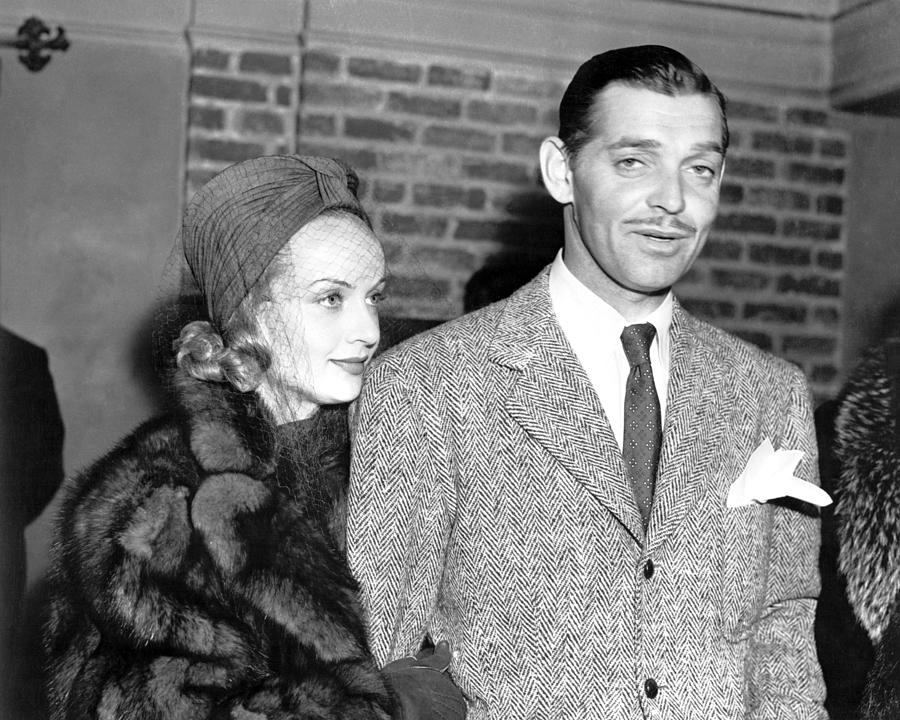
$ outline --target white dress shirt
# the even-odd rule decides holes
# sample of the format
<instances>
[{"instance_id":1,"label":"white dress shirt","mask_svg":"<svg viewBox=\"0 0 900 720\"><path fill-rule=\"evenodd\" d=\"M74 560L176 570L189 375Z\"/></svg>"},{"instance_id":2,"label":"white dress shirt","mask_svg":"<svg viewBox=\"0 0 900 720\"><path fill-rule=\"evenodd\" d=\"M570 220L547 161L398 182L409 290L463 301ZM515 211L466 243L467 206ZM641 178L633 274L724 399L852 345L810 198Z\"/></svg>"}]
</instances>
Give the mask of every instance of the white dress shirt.
<instances>
[{"instance_id":1,"label":"white dress shirt","mask_svg":"<svg viewBox=\"0 0 900 720\"><path fill-rule=\"evenodd\" d=\"M630 323L617 311L577 279L565 265L560 251L552 263L549 279L549 291L554 312L564 334L598 395L620 448L623 444L625 388L630 369L620 338L623 328L630 324L651 322L657 330L650 349L651 365L661 409L661 417L664 425L667 399L666 394L669 376L669 330L672 322L673 296L670 290L660 306L646 317Z\"/></svg>"}]
</instances>

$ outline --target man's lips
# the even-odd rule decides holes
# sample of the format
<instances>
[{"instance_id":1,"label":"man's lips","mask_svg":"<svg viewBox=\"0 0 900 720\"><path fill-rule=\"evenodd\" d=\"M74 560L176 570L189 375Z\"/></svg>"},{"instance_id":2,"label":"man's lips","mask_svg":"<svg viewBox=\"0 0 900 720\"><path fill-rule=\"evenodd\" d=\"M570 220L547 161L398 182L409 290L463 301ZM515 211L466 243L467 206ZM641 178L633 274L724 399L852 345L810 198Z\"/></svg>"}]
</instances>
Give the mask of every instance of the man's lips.
<instances>
[{"instance_id":1,"label":"man's lips","mask_svg":"<svg viewBox=\"0 0 900 720\"><path fill-rule=\"evenodd\" d=\"M690 237L691 233L669 229L653 228L638 228L631 231L658 240L675 240Z\"/></svg>"}]
</instances>

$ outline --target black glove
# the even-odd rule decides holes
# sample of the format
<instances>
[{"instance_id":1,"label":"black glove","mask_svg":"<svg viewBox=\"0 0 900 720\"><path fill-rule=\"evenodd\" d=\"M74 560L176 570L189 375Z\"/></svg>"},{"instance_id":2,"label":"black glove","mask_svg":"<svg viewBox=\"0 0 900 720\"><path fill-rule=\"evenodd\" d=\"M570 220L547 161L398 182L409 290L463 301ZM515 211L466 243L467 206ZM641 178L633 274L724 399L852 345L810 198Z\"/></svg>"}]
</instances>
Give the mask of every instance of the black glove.
<instances>
[{"instance_id":1,"label":"black glove","mask_svg":"<svg viewBox=\"0 0 900 720\"><path fill-rule=\"evenodd\" d=\"M390 663L383 668L384 675L388 682L394 701L394 720L464 720L466 713L466 704L461 691L453 682L448 672L451 660L449 644L442 640L436 647L422 650L414 657L407 657Z\"/></svg>"}]
</instances>

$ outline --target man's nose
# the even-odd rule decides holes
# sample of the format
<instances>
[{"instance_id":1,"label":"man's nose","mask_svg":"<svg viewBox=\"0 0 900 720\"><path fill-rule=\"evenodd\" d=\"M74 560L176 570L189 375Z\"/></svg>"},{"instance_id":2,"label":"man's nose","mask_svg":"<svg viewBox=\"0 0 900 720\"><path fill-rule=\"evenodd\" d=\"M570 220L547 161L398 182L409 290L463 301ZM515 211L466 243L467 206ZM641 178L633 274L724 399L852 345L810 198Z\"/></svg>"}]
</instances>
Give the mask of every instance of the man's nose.
<instances>
[{"instance_id":1,"label":"man's nose","mask_svg":"<svg viewBox=\"0 0 900 720\"><path fill-rule=\"evenodd\" d=\"M656 183L648 199L648 203L651 207L660 209L669 214L677 214L683 211L685 206L683 179L680 172L673 170L661 170L658 175Z\"/></svg>"}]
</instances>

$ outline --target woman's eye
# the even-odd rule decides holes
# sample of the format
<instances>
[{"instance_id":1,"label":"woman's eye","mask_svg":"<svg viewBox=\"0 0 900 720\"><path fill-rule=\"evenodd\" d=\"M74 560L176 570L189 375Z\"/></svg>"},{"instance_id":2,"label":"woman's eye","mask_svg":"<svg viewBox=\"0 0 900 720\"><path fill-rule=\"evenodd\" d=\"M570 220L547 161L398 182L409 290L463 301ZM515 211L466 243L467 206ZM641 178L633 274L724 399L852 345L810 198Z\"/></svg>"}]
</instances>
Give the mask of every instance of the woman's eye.
<instances>
[{"instance_id":1,"label":"woman's eye","mask_svg":"<svg viewBox=\"0 0 900 720\"><path fill-rule=\"evenodd\" d=\"M384 297L384 292L377 292L368 296L367 300L369 304L374 305L378 305L383 301Z\"/></svg>"},{"instance_id":2,"label":"woman's eye","mask_svg":"<svg viewBox=\"0 0 900 720\"><path fill-rule=\"evenodd\" d=\"M338 293L332 293L322 297L318 300L319 304L329 308L336 307L340 305L342 301L342 296Z\"/></svg>"}]
</instances>

